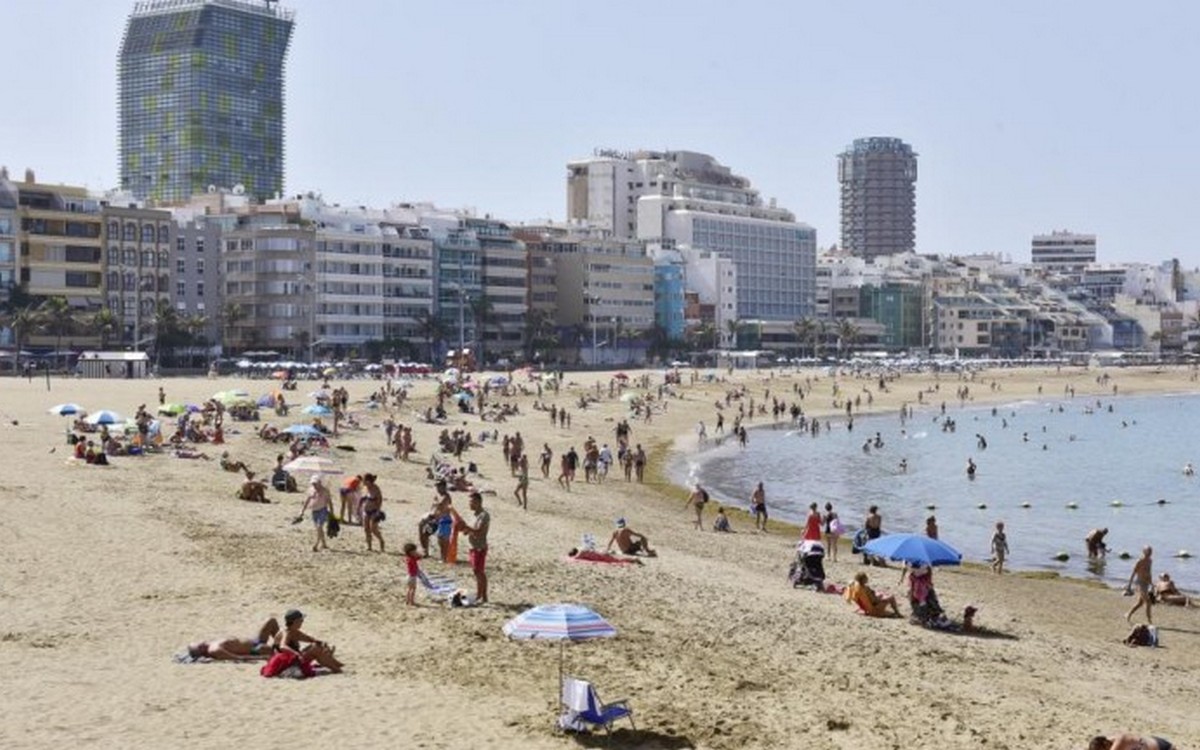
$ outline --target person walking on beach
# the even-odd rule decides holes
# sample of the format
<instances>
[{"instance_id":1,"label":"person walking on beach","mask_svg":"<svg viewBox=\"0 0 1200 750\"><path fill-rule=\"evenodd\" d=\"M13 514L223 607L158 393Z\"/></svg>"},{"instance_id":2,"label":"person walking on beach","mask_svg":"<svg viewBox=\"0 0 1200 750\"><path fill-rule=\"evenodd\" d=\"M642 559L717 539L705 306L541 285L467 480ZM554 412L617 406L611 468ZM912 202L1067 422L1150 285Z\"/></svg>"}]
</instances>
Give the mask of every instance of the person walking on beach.
<instances>
[{"instance_id":1,"label":"person walking on beach","mask_svg":"<svg viewBox=\"0 0 1200 750\"><path fill-rule=\"evenodd\" d=\"M838 515L834 510L831 502L825 503L825 513L822 520L824 525L826 549L830 557L831 561L837 561L837 555L839 540L842 530L842 525Z\"/></svg>"},{"instance_id":2,"label":"person walking on beach","mask_svg":"<svg viewBox=\"0 0 1200 750\"><path fill-rule=\"evenodd\" d=\"M822 537L822 521L817 502L812 502L809 507L809 512L806 517L803 539L807 541L820 541Z\"/></svg>"},{"instance_id":3,"label":"person walking on beach","mask_svg":"<svg viewBox=\"0 0 1200 750\"><path fill-rule=\"evenodd\" d=\"M517 483L514 493L515 498L523 510L527 510L528 500L529 472L527 456L522 454L518 464Z\"/></svg>"},{"instance_id":4,"label":"person walking on beach","mask_svg":"<svg viewBox=\"0 0 1200 750\"><path fill-rule=\"evenodd\" d=\"M1002 574L1005 559L1009 551L1004 522L1000 521L995 524L995 531L991 539L991 548L993 559L991 567L993 571L998 574Z\"/></svg>"},{"instance_id":5,"label":"person walking on beach","mask_svg":"<svg viewBox=\"0 0 1200 750\"><path fill-rule=\"evenodd\" d=\"M385 552L385 544L378 525L385 517L382 508L383 499L381 490L376 483L377 477L373 474L367 473L362 476L364 495L362 502L362 512L363 526L369 552L373 549L372 542L373 538L378 540L380 553Z\"/></svg>"},{"instance_id":6,"label":"person walking on beach","mask_svg":"<svg viewBox=\"0 0 1200 750\"><path fill-rule=\"evenodd\" d=\"M752 494L750 503L752 512L755 520L755 529L763 532L767 532L767 527L768 513L765 500L765 491L763 482L760 481Z\"/></svg>"},{"instance_id":7,"label":"person walking on beach","mask_svg":"<svg viewBox=\"0 0 1200 750\"><path fill-rule=\"evenodd\" d=\"M708 492L697 483L688 498L685 504L685 510L690 506L694 506L696 518L694 523L697 530L703 530L703 509L709 498Z\"/></svg>"},{"instance_id":8,"label":"person walking on beach","mask_svg":"<svg viewBox=\"0 0 1200 750\"><path fill-rule=\"evenodd\" d=\"M320 549L328 549L325 534L325 527L329 519L333 503L331 494L326 486L322 482L319 474L314 474L310 481L310 490L306 497L300 513L301 519L306 510L311 511L311 516L316 536L312 551L316 552Z\"/></svg>"},{"instance_id":9,"label":"person walking on beach","mask_svg":"<svg viewBox=\"0 0 1200 750\"><path fill-rule=\"evenodd\" d=\"M644 483L644 473L647 460L646 454L640 442L636 447L634 454L634 467L637 483Z\"/></svg>"},{"instance_id":10,"label":"person walking on beach","mask_svg":"<svg viewBox=\"0 0 1200 750\"><path fill-rule=\"evenodd\" d=\"M1126 615L1127 621L1131 621L1133 614L1144 605L1146 612L1147 623L1152 625L1152 595L1153 585L1152 562L1152 550L1151 546L1145 546L1142 555L1135 564L1126 587L1127 592L1133 591L1138 599Z\"/></svg>"}]
</instances>

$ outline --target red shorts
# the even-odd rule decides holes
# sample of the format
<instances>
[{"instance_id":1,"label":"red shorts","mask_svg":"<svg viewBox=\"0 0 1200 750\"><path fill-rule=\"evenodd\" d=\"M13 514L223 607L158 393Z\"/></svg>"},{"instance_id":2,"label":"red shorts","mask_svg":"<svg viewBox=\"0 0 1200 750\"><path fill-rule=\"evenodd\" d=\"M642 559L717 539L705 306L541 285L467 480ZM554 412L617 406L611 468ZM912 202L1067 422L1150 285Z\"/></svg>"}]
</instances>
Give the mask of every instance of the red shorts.
<instances>
[{"instance_id":1,"label":"red shorts","mask_svg":"<svg viewBox=\"0 0 1200 750\"><path fill-rule=\"evenodd\" d=\"M488 550L486 549L469 549L469 560L472 571L477 574L484 573L487 554Z\"/></svg>"}]
</instances>

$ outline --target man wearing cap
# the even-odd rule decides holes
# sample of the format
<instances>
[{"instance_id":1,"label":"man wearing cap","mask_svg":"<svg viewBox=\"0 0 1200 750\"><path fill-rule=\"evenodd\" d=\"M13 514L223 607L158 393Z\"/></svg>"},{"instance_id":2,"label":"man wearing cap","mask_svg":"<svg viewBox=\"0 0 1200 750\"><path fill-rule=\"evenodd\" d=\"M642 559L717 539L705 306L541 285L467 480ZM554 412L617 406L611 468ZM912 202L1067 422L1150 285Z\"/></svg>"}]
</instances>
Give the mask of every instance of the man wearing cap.
<instances>
[{"instance_id":1,"label":"man wearing cap","mask_svg":"<svg viewBox=\"0 0 1200 750\"><path fill-rule=\"evenodd\" d=\"M649 547L648 538L628 527L625 518L618 518L615 523L615 529L606 548L606 552L611 552L614 543L623 554L631 555L644 554L649 557L656 557L657 553Z\"/></svg>"},{"instance_id":2,"label":"man wearing cap","mask_svg":"<svg viewBox=\"0 0 1200 750\"><path fill-rule=\"evenodd\" d=\"M310 490L306 498L300 514L301 519L305 511L310 509L312 521L316 530L316 540L312 548L315 553L318 549L328 549L325 534L325 527L332 509L332 497L330 492L321 481L319 474L314 474L310 481Z\"/></svg>"}]
</instances>

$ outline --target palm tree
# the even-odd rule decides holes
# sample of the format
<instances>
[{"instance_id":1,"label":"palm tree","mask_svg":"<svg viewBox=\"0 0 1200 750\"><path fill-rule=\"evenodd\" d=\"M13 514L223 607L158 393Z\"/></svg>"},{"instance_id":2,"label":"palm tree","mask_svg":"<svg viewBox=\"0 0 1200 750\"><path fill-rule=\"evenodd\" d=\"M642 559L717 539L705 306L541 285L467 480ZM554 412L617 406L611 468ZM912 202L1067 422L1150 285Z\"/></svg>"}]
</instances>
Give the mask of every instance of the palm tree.
<instances>
[{"instance_id":1,"label":"palm tree","mask_svg":"<svg viewBox=\"0 0 1200 750\"><path fill-rule=\"evenodd\" d=\"M838 331L837 329L838 340L839 358L845 355L843 347L847 350L852 350L858 339L860 333L858 329L850 319L842 319L838 324Z\"/></svg>"},{"instance_id":2,"label":"palm tree","mask_svg":"<svg viewBox=\"0 0 1200 750\"><path fill-rule=\"evenodd\" d=\"M16 308L4 316L4 323L13 331L15 350L15 362L19 368L21 352L30 333L40 327L42 323L41 313L31 305Z\"/></svg>"},{"instance_id":3,"label":"palm tree","mask_svg":"<svg viewBox=\"0 0 1200 750\"><path fill-rule=\"evenodd\" d=\"M617 352L619 352L623 334L625 334L625 326L624 321L619 318L617 318L614 325L613 345L616 350L613 357L619 359Z\"/></svg>"},{"instance_id":4,"label":"palm tree","mask_svg":"<svg viewBox=\"0 0 1200 750\"><path fill-rule=\"evenodd\" d=\"M116 331L119 323L115 315L109 307L103 307L92 315L89 322L92 329L99 335L101 342L100 346L102 350L107 350L108 346L109 336Z\"/></svg>"},{"instance_id":5,"label":"palm tree","mask_svg":"<svg viewBox=\"0 0 1200 750\"><path fill-rule=\"evenodd\" d=\"M177 312L167 299L159 299L155 305L153 322L155 333L155 355L156 367L159 363L162 351L170 342L171 337L179 331L179 317Z\"/></svg>"},{"instance_id":6,"label":"palm tree","mask_svg":"<svg viewBox=\"0 0 1200 750\"><path fill-rule=\"evenodd\" d=\"M797 355L801 352L803 343L807 341L811 347L813 337L816 331L816 323L811 319L807 318L803 318L793 323L793 327L797 341Z\"/></svg>"},{"instance_id":7,"label":"palm tree","mask_svg":"<svg viewBox=\"0 0 1200 750\"><path fill-rule=\"evenodd\" d=\"M731 349L736 348L738 335L743 330L743 326L742 322L736 319L731 319L726 321L726 326L729 337L730 347Z\"/></svg>"},{"instance_id":8,"label":"palm tree","mask_svg":"<svg viewBox=\"0 0 1200 750\"><path fill-rule=\"evenodd\" d=\"M532 361L535 357L537 351L548 343L553 346L553 337L554 328L553 321L549 313L542 309L531 309L526 319L525 331L526 345L526 359Z\"/></svg>"},{"instance_id":9,"label":"palm tree","mask_svg":"<svg viewBox=\"0 0 1200 750\"><path fill-rule=\"evenodd\" d=\"M46 300L41 307L42 319L44 324L56 337L56 359L61 351L61 341L64 334L69 333L76 322L75 314L65 297L53 297Z\"/></svg>"},{"instance_id":10,"label":"palm tree","mask_svg":"<svg viewBox=\"0 0 1200 750\"><path fill-rule=\"evenodd\" d=\"M230 302L225 304L222 308L221 313L223 335L222 347L223 351L228 350L228 346L231 333L239 322L246 318L246 313L239 304Z\"/></svg>"},{"instance_id":11,"label":"palm tree","mask_svg":"<svg viewBox=\"0 0 1200 750\"><path fill-rule=\"evenodd\" d=\"M193 351L189 356L189 366L194 366L195 347L205 346L209 343L204 333L208 325L208 317L202 313L196 313L196 314L184 316L181 322L182 327L189 339L189 349Z\"/></svg>"},{"instance_id":12,"label":"palm tree","mask_svg":"<svg viewBox=\"0 0 1200 750\"><path fill-rule=\"evenodd\" d=\"M490 299L484 295L469 299L469 306L470 313L475 325L475 341L476 345L475 360L479 368L483 367L485 362L485 333L484 329L487 324L494 322L495 318L494 308Z\"/></svg>"},{"instance_id":13,"label":"palm tree","mask_svg":"<svg viewBox=\"0 0 1200 750\"><path fill-rule=\"evenodd\" d=\"M445 328L440 318L428 310L422 310L416 317L418 330L427 343L429 348L430 364L435 363L437 359L436 352L436 345L442 341L445 333Z\"/></svg>"},{"instance_id":14,"label":"palm tree","mask_svg":"<svg viewBox=\"0 0 1200 750\"><path fill-rule=\"evenodd\" d=\"M827 330L827 322L821 319L817 319L816 324L813 341L814 341L813 352L813 357L820 358L823 354L824 346Z\"/></svg>"}]
</instances>

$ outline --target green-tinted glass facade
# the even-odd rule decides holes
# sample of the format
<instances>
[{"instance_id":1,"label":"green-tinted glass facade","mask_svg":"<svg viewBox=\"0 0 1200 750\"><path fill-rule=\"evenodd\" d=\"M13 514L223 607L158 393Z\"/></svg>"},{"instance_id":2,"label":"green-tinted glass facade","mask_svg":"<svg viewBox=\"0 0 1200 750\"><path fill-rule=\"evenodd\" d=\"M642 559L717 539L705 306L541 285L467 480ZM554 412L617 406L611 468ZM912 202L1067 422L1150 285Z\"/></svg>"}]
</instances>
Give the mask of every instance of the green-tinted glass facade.
<instances>
[{"instance_id":1,"label":"green-tinted glass facade","mask_svg":"<svg viewBox=\"0 0 1200 750\"><path fill-rule=\"evenodd\" d=\"M924 316L924 300L921 285L889 284L880 287L865 285L860 292L860 316L874 320L883 325L885 330L878 343L889 349L911 349L923 346Z\"/></svg>"},{"instance_id":2,"label":"green-tinted glass facade","mask_svg":"<svg viewBox=\"0 0 1200 750\"><path fill-rule=\"evenodd\" d=\"M257 199L268 199L283 190L284 131L284 64L293 26L292 13L266 0L147 0L137 4L128 22L119 57L120 183L140 198L169 202L183 201L211 186L230 188L240 184Z\"/></svg>"}]
</instances>

